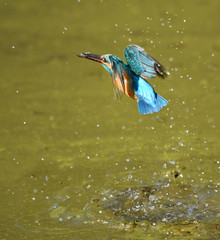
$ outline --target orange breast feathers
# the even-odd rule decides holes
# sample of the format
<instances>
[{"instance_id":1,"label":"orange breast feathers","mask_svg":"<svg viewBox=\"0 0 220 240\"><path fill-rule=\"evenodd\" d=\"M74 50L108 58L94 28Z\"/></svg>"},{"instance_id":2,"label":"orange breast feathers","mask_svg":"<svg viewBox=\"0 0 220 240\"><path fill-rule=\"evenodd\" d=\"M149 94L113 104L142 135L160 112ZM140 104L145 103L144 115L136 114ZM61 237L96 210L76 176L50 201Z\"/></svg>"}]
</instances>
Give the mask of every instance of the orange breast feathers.
<instances>
[{"instance_id":1,"label":"orange breast feathers","mask_svg":"<svg viewBox=\"0 0 220 240\"><path fill-rule=\"evenodd\" d=\"M136 100L137 100L137 99L134 92L131 87L131 84L132 80L128 73L125 71L123 71L122 74L122 79L118 73L113 80L114 83L118 89L119 89L127 95L132 98Z\"/></svg>"}]
</instances>

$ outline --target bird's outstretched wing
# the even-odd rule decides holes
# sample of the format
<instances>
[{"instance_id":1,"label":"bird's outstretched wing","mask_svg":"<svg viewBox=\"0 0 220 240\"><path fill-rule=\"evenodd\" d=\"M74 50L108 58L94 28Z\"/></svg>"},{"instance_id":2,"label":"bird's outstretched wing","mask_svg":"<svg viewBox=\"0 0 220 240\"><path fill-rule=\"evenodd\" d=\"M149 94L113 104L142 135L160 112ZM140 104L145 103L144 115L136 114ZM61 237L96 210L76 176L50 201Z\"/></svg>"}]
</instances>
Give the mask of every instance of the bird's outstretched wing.
<instances>
[{"instance_id":1,"label":"bird's outstretched wing","mask_svg":"<svg viewBox=\"0 0 220 240\"><path fill-rule=\"evenodd\" d=\"M144 49L137 45L130 45L125 48L124 52L125 58L127 62L130 66L133 72L138 75L145 79L148 79L153 78L157 75L160 77L165 78L167 75L165 68L159 62L144 51Z\"/></svg>"}]
</instances>

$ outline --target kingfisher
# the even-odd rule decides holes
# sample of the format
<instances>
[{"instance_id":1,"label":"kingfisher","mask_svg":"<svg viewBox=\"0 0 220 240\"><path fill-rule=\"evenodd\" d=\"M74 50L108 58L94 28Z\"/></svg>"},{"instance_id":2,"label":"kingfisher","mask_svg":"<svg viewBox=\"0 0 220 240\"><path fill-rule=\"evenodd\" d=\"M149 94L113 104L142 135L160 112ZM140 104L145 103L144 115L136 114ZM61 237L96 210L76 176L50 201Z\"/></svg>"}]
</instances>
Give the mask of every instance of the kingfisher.
<instances>
[{"instance_id":1,"label":"kingfisher","mask_svg":"<svg viewBox=\"0 0 220 240\"><path fill-rule=\"evenodd\" d=\"M122 61L121 59L116 56L111 54L101 55L92 54L89 52L83 53L76 55L79 57L85 58L101 63L104 68L109 72L112 78L114 84L119 91L115 93L119 94L120 92L124 93L133 99L137 101L139 112L141 114L151 114L160 110L169 103L168 101L155 92L154 88L151 85L147 80L153 78L157 76L164 78L168 75L163 65L159 63L156 59L151 56L141 47L137 45L129 45L125 48L124 53L127 64Z\"/></svg>"}]
</instances>

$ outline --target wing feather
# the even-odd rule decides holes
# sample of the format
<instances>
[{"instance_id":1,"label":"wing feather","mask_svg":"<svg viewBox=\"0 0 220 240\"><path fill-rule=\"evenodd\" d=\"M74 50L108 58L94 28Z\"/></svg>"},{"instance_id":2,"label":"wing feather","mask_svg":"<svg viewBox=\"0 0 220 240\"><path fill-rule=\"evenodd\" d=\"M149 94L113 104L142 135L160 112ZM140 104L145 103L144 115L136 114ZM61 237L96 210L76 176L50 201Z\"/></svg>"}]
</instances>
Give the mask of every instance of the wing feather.
<instances>
[{"instance_id":1,"label":"wing feather","mask_svg":"<svg viewBox=\"0 0 220 240\"><path fill-rule=\"evenodd\" d=\"M126 61L136 75L140 76L145 79L155 78L157 74L160 77L165 78L167 75L166 71L162 64L161 64L155 59L144 51L144 49L137 45L130 45L126 47L124 52Z\"/></svg>"},{"instance_id":2,"label":"wing feather","mask_svg":"<svg viewBox=\"0 0 220 240\"><path fill-rule=\"evenodd\" d=\"M125 88L123 75L122 71L123 71L121 67L113 61L112 62L112 70L113 76L112 76L114 84L123 92L125 92Z\"/></svg>"}]
</instances>

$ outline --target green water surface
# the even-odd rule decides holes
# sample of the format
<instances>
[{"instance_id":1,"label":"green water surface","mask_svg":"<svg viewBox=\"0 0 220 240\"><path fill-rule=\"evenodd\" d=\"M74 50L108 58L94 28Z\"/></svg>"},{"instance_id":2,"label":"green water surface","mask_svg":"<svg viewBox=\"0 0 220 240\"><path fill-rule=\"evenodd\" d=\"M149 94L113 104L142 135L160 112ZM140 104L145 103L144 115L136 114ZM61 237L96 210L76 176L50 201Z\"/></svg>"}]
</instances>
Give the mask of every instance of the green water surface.
<instances>
[{"instance_id":1,"label":"green water surface","mask_svg":"<svg viewBox=\"0 0 220 240\"><path fill-rule=\"evenodd\" d=\"M30 1L0 0L0 112L0 178L1 196L0 231L1 239L172 239L220 239L220 227L220 156L219 122L220 116L219 106L220 98L219 78L220 46L220 2L216 0L175 1L89 0L76 0L52 1L46 0ZM128 44L138 44L162 63L170 74L166 80L154 79L149 81L158 93L169 101L168 105L159 112L151 115L140 115L135 101L125 96L120 101L114 98L111 76L97 63L78 58L74 53L89 52L96 54L113 53L124 60L123 51ZM143 189L152 189L147 194ZM117 207L123 205L123 211Z\"/></svg>"}]
</instances>

